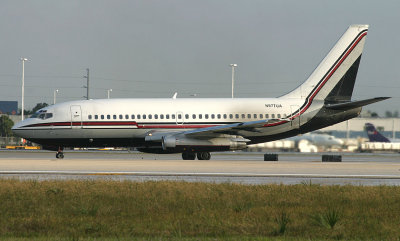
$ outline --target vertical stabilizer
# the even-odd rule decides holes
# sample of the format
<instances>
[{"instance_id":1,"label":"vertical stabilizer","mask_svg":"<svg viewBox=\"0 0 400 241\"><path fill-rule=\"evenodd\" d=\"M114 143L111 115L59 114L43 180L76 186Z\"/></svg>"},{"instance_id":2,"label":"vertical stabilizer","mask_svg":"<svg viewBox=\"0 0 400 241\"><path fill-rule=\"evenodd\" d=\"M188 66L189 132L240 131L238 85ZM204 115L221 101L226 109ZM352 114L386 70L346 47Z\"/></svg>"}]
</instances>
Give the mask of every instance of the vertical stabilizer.
<instances>
[{"instance_id":1,"label":"vertical stabilizer","mask_svg":"<svg viewBox=\"0 0 400 241\"><path fill-rule=\"evenodd\" d=\"M327 55L304 83L291 92L281 97L284 98L305 98L305 105L310 105L313 99L320 100L324 100L328 103L338 103L351 100L351 98L363 49L368 29L368 25L351 25Z\"/></svg>"},{"instance_id":2,"label":"vertical stabilizer","mask_svg":"<svg viewBox=\"0 0 400 241\"><path fill-rule=\"evenodd\" d=\"M390 140L377 131L374 125L370 123L366 123L365 125L365 129L366 131L370 142L390 142Z\"/></svg>"}]
</instances>

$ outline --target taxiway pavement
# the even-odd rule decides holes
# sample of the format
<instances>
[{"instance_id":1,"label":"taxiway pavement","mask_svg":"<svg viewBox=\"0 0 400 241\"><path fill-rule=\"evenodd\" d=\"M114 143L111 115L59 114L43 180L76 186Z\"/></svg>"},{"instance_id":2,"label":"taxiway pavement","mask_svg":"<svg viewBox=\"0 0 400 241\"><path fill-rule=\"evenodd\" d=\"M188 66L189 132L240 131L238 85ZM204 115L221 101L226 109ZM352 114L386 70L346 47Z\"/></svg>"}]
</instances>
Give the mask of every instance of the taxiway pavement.
<instances>
[{"instance_id":1,"label":"taxiway pavement","mask_svg":"<svg viewBox=\"0 0 400 241\"><path fill-rule=\"evenodd\" d=\"M251 184L274 183L294 184L309 181L316 183L327 184L400 185L400 155L396 154L385 155L363 154L343 154L343 162L335 163L321 163L321 154L315 154L281 153L277 162L264 162L262 153L222 153L214 154L212 160L205 161L193 160L180 160L180 155L158 155L122 152L103 152L99 151L93 152L65 152L65 159L56 159L53 152L35 151L0 151L0 176L5 177L37 179L58 179L109 178L121 180L134 180L138 181L155 180L170 180L247 183Z\"/></svg>"}]
</instances>

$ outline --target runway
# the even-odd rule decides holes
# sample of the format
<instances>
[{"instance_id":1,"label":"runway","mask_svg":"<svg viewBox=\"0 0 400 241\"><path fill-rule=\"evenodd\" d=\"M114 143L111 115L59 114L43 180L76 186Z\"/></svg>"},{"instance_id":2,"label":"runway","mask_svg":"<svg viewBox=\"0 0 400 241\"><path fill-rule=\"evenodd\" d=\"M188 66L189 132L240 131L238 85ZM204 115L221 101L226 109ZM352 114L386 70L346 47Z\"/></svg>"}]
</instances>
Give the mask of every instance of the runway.
<instances>
[{"instance_id":1,"label":"runway","mask_svg":"<svg viewBox=\"0 0 400 241\"><path fill-rule=\"evenodd\" d=\"M131 153L124 151L66 151L64 159L56 159L54 152L40 151L12 151L0 150L0 177L5 178L34 179L40 180L55 179L105 179L143 181L175 180L193 182L204 182L258 184L272 183L283 184L300 184L311 183L327 185L336 184L342 185L346 184L361 185L400 185L400 154L343 154L342 163L321 163L321 154L279 153L279 162L263 162L263 153L248 153L244 152L232 153L213 153L212 160L206 161L193 160L195 161L182 160L179 154L158 155L154 154L146 154L135 152Z\"/></svg>"}]
</instances>

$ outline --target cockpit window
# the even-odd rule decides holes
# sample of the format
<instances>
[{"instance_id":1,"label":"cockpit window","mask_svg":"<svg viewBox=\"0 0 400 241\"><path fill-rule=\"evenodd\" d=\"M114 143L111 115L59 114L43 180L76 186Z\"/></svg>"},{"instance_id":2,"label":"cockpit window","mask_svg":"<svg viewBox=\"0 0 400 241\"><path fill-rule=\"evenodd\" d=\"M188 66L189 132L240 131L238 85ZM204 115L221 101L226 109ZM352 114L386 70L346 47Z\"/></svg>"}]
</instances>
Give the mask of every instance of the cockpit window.
<instances>
[{"instance_id":1,"label":"cockpit window","mask_svg":"<svg viewBox=\"0 0 400 241\"><path fill-rule=\"evenodd\" d=\"M40 118L40 114L45 113L48 111L46 110L38 110L38 111L34 113L34 114L29 117L31 118Z\"/></svg>"},{"instance_id":2,"label":"cockpit window","mask_svg":"<svg viewBox=\"0 0 400 241\"><path fill-rule=\"evenodd\" d=\"M40 110L38 111L31 116L29 117L32 118L37 118L41 119L45 120L43 119L48 119L53 117L53 113L47 113L47 110Z\"/></svg>"}]
</instances>

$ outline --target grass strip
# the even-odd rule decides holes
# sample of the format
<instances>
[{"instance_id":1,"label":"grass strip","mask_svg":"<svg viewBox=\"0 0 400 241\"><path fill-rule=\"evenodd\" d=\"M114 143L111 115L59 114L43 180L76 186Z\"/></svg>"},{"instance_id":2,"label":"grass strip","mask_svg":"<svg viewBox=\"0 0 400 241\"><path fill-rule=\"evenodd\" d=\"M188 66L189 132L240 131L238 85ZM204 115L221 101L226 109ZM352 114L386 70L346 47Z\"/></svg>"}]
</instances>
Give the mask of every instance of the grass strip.
<instances>
[{"instance_id":1,"label":"grass strip","mask_svg":"<svg viewBox=\"0 0 400 241\"><path fill-rule=\"evenodd\" d=\"M102 180L34 181L25 181L10 179L0 179L0 240L24 240L28 238L34 240L341 240L397 240L400 236L400 186L325 186L309 184L289 185L254 185L171 182L141 182Z\"/></svg>"}]
</instances>

